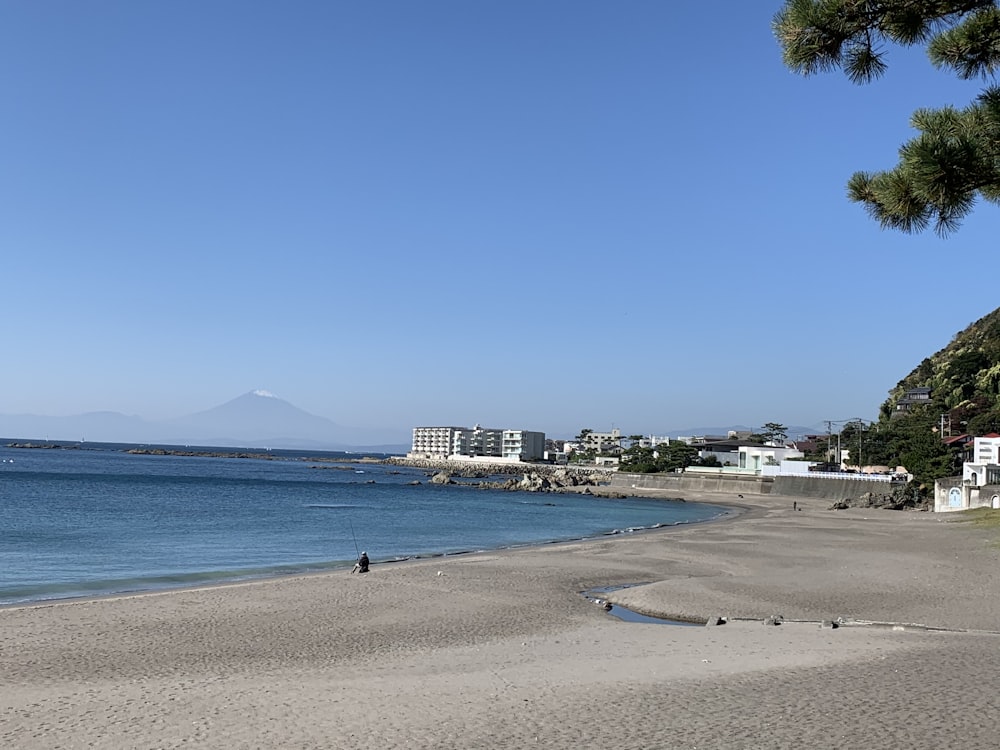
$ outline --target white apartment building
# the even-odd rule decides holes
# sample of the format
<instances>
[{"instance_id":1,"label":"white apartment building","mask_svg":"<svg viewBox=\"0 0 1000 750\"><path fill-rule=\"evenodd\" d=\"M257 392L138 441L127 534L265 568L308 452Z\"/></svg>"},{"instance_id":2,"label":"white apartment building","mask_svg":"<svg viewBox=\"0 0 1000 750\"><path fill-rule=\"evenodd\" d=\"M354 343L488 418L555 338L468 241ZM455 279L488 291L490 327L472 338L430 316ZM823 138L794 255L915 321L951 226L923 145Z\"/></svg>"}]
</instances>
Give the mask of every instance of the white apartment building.
<instances>
[{"instance_id":1,"label":"white apartment building","mask_svg":"<svg viewBox=\"0 0 1000 750\"><path fill-rule=\"evenodd\" d=\"M545 451L545 435L541 432L518 430L504 430L502 441L502 456L507 459L528 460L535 460L543 458Z\"/></svg>"},{"instance_id":2,"label":"white apartment building","mask_svg":"<svg viewBox=\"0 0 1000 750\"><path fill-rule=\"evenodd\" d=\"M615 428L610 432L590 432L585 435L582 442L585 450L592 450L599 453L612 449L620 449L622 437L620 430Z\"/></svg>"},{"instance_id":3,"label":"white apartment building","mask_svg":"<svg viewBox=\"0 0 1000 750\"><path fill-rule=\"evenodd\" d=\"M442 460L454 457L498 459L510 461L527 461L543 459L545 451L545 435L541 432L476 427L471 428L459 427L413 427L413 442L407 458Z\"/></svg>"},{"instance_id":4,"label":"white apartment building","mask_svg":"<svg viewBox=\"0 0 1000 750\"><path fill-rule=\"evenodd\" d=\"M474 456L484 456L493 457L502 455L504 430L495 428L485 428L477 425L471 429L463 428L455 433L451 453L453 455Z\"/></svg>"},{"instance_id":5,"label":"white apartment building","mask_svg":"<svg viewBox=\"0 0 1000 750\"><path fill-rule=\"evenodd\" d=\"M411 450L407 455L408 458L419 458L437 460L445 459L452 453L457 433L466 429L452 426L450 427L421 427L413 428L413 436Z\"/></svg>"}]
</instances>

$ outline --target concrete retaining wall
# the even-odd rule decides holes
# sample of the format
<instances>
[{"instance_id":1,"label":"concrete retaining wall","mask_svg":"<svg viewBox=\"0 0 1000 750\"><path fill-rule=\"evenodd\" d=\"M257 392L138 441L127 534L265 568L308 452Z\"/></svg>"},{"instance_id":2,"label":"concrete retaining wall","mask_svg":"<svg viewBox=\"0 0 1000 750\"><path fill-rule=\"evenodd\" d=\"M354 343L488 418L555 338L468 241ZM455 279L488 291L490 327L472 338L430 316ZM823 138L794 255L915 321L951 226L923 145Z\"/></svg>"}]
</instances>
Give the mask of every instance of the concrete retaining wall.
<instances>
[{"instance_id":1,"label":"concrete retaining wall","mask_svg":"<svg viewBox=\"0 0 1000 750\"><path fill-rule=\"evenodd\" d=\"M858 479L831 479L796 476L763 477L757 476L678 474L637 474L618 472L611 480L611 487L623 491L631 489L660 490L675 492L679 498L687 492L708 492L742 494L770 494L794 497L805 497L838 500L857 497L868 492L883 494L890 492L896 486L880 481L870 481Z\"/></svg>"},{"instance_id":2,"label":"concrete retaining wall","mask_svg":"<svg viewBox=\"0 0 1000 750\"><path fill-rule=\"evenodd\" d=\"M772 494L838 500L858 497L869 492L882 495L890 493L898 484L881 481L872 481L860 479L839 479L796 476L776 476Z\"/></svg>"}]
</instances>

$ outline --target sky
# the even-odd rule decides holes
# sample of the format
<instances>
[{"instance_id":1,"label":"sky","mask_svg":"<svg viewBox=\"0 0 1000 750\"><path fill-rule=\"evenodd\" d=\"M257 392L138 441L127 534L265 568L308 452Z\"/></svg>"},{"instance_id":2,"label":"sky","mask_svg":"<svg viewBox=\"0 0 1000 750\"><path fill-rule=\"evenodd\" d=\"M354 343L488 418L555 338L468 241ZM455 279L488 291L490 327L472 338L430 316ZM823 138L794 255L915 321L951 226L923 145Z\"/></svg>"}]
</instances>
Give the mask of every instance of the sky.
<instances>
[{"instance_id":1,"label":"sky","mask_svg":"<svg viewBox=\"0 0 1000 750\"><path fill-rule=\"evenodd\" d=\"M232 1L51 0L0 4L0 284L4 312L0 414L70 415L105 409L155 420L187 416L259 388L340 425L409 432L415 426L478 424L572 437L584 428L656 435L697 426L819 425L856 418L875 419L890 390L926 357L998 305L993 268L998 208L981 204L953 236L884 231L845 195L851 173L892 168L918 107L966 106L982 87L931 67L923 50L890 50L886 77L868 86L855 86L837 71L805 79L785 69L770 24L780 0L733 3L574 0Z\"/></svg>"}]
</instances>

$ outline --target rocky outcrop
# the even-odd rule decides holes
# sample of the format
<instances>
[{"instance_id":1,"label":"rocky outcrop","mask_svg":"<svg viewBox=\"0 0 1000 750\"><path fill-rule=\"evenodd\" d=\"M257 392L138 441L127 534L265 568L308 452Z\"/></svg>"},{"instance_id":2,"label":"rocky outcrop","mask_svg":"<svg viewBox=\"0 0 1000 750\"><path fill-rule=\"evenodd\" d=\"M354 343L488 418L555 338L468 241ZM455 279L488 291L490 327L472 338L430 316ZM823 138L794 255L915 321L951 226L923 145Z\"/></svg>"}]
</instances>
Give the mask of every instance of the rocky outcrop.
<instances>
[{"instance_id":1,"label":"rocky outcrop","mask_svg":"<svg viewBox=\"0 0 1000 750\"><path fill-rule=\"evenodd\" d=\"M916 496L914 492L907 492L905 488L899 488L889 492L882 493L870 492L863 493L854 498L846 498L836 501L830 506L829 510L842 510L850 508L866 508L896 510L916 510L925 511L930 510L931 506L926 499Z\"/></svg>"},{"instance_id":2,"label":"rocky outcrop","mask_svg":"<svg viewBox=\"0 0 1000 750\"><path fill-rule=\"evenodd\" d=\"M607 477L601 473L581 474L561 469L557 469L551 472L528 471L519 478L513 478L500 482L485 482L478 485L483 488L510 491L533 492L565 492L580 491L587 492L594 488L607 485ZM626 497L620 493L613 493L617 497Z\"/></svg>"},{"instance_id":3,"label":"rocky outcrop","mask_svg":"<svg viewBox=\"0 0 1000 750\"><path fill-rule=\"evenodd\" d=\"M610 497L622 498L630 496L627 492L608 487L615 471L591 466L558 466L550 464L471 462L392 457L381 461L384 463L426 469L430 482L436 484L456 484L455 478L488 480L479 482L461 482L467 486L489 489L526 492L578 492ZM497 477L507 475L508 479L498 480Z\"/></svg>"}]
</instances>

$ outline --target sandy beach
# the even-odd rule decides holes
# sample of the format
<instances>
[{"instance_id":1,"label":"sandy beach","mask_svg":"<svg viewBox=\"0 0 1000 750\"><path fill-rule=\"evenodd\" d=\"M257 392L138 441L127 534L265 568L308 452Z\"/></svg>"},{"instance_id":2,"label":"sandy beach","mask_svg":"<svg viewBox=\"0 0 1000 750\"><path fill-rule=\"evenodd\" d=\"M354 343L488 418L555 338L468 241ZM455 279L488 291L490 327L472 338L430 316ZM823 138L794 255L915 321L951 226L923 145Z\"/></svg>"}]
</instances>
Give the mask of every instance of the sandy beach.
<instances>
[{"instance_id":1,"label":"sandy beach","mask_svg":"<svg viewBox=\"0 0 1000 750\"><path fill-rule=\"evenodd\" d=\"M543 547L378 565L364 576L339 572L206 588L0 610L0 746L7 748L617 748L996 748L1000 742L1000 552L991 533L931 513L827 509L828 501L781 498L703 496L686 498L747 506L737 518L708 524ZM726 625L693 627L621 621L581 594L585 590L615 586L608 599L638 612L691 620L727 617ZM774 614L784 618L781 625L763 624ZM821 624L838 618L845 624L835 629Z\"/></svg>"}]
</instances>

